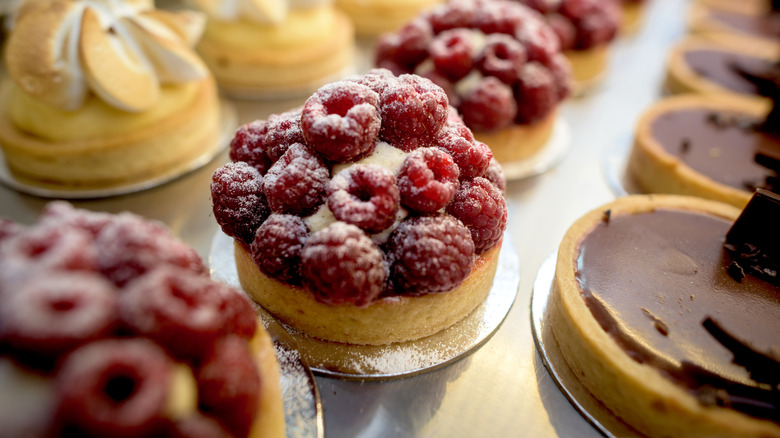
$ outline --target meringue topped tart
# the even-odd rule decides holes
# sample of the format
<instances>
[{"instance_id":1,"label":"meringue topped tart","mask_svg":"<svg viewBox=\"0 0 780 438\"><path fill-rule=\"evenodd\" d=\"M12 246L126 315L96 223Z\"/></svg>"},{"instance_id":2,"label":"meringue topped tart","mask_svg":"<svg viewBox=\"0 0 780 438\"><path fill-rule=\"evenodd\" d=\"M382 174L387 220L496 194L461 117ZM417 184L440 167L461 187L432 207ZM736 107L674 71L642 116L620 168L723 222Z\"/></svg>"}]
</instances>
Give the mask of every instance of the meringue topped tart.
<instances>
[{"instance_id":1,"label":"meringue topped tart","mask_svg":"<svg viewBox=\"0 0 780 438\"><path fill-rule=\"evenodd\" d=\"M0 142L8 165L15 175L26 180L65 187L92 188L125 185L156 177L189 162L216 146L219 136L220 109L215 84L206 67L191 48L202 30L202 16L189 12L169 12L154 9L151 0L118 1L104 0L63 0L45 1L29 0L20 7L5 53L10 79L3 84L0 96L3 110L0 116Z\"/></svg>"},{"instance_id":2,"label":"meringue topped tart","mask_svg":"<svg viewBox=\"0 0 780 438\"><path fill-rule=\"evenodd\" d=\"M327 0L191 0L196 6L207 14L208 18L204 35L196 48L215 76L221 88L233 96L246 98L263 97L282 97L298 94L308 94L328 80L340 74L351 65L354 54L354 32L352 23Z\"/></svg>"}]
</instances>

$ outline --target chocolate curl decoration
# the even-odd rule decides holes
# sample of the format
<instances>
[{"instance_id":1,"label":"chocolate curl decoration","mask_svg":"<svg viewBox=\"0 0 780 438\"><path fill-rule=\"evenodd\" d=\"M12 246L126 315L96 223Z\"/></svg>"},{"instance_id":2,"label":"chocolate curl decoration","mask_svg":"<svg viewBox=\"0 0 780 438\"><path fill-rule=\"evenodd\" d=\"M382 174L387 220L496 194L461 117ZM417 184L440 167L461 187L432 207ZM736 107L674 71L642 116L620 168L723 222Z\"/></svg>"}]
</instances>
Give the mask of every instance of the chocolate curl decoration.
<instances>
[{"instance_id":1,"label":"chocolate curl decoration","mask_svg":"<svg viewBox=\"0 0 780 438\"><path fill-rule=\"evenodd\" d=\"M780 196L767 190L759 188L755 193L728 232L723 246L731 255L734 261L745 273L754 275L777 285L780 280L778 273L780 269L780 227L778 223L780 219Z\"/></svg>"}]
</instances>

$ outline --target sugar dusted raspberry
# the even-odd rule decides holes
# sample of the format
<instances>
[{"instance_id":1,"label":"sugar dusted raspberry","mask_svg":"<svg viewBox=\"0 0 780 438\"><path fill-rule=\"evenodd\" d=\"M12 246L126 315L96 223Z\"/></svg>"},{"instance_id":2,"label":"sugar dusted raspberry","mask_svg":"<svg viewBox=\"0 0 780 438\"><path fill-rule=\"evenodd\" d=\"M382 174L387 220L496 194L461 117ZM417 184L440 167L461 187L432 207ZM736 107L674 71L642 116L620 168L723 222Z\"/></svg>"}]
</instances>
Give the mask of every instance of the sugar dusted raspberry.
<instances>
[{"instance_id":1,"label":"sugar dusted raspberry","mask_svg":"<svg viewBox=\"0 0 780 438\"><path fill-rule=\"evenodd\" d=\"M465 122L472 130L485 132L497 130L512 124L518 111L512 88L495 77L489 76L483 78L470 90L462 96L459 108Z\"/></svg>"},{"instance_id":2,"label":"sugar dusted raspberry","mask_svg":"<svg viewBox=\"0 0 780 438\"><path fill-rule=\"evenodd\" d=\"M457 165L453 162L452 157L444 151L434 148L422 148L414 151L408 155L398 172L398 185L400 189L402 203L411 210L426 213L433 213L445 207L451 200L459 186L458 182L459 172Z\"/></svg>"},{"instance_id":3,"label":"sugar dusted raspberry","mask_svg":"<svg viewBox=\"0 0 780 438\"><path fill-rule=\"evenodd\" d=\"M297 143L306 144L301 126L301 109L297 109L279 114L272 115L266 120L267 132L263 141L263 147L267 155L275 163L286 151L293 144Z\"/></svg>"},{"instance_id":4,"label":"sugar dusted raspberry","mask_svg":"<svg viewBox=\"0 0 780 438\"><path fill-rule=\"evenodd\" d=\"M335 162L348 162L371 151L375 146L381 123L379 116L379 95L369 87L350 81L342 81L325 85L307 100L304 106L301 118L301 124L304 136L308 144L326 159Z\"/></svg>"},{"instance_id":5,"label":"sugar dusted raspberry","mask_svg":"<svg viewBox=\"0 0 780 438\"><path fill-rule=\"evenodd\" d=\"M481 142L475 140L470 130L464 125L453 123L442 129L437 138L436 144L452 156L460 171L460 179L469 179L483 174L487 168L492 157L492 152L488 146Z\"/></svg>"},{"instance_id":6,"label":"sugar dusted raspberry","mask_svg":"<svg viewBox=\"0 0 780 438\"><path fill-rule=\"evenodd\" d=\"M382 36L377 43L377 50L375 62L378 66L383 67L388 63L393 64L406 71L412 71L416 65L425 59L428 55L428 49L430 42L434 35L430 24L425 19L417 18L403 26L398 32Z\"/></svg>"},{"instance_id":7,"label":"sugar dusted raspberry","mask_svg":"<svg viewBox=\"0 0 780 438\"><path fill-rule=\"evenodd\" d=\"M461 28L469 28L474 20L477 2L459 1L453 1L445 5L440 6L430 11L428 15L428 20L431 24L434 33L437 34L450 29Z\"/></svg>"},{"instance_id":8,"label":"sugar dusted raspberry","mask_svg":"<svg viewBox=\"0 0 780 438\"><path fill-rule=\"evenodd\" d=\"M248 339L254 335L258 327L258 317L255 309L245 294L232 287L222 283L217 282L213 282L209 289L216 293L218 300L219 311L224 321L220 331L222 335L233 335Z\"/></svg>"},{"instance_id":9,"label":"sugar dusted raspberry","mask_svg":"<svg viewBox=\"0 0 780 438\"><path fill-rule=\"evenodd\" d=\"M490 163L483 177L488 180L502 192L502 194L506 192L506 184L507 184L505 176L503 169L499 163L495 158L491 158Z\"/></svg>"},{"instance_id":10,"label":"sugar dusted raspberry","mask_svg":"<svg viewBox=\"0 0 780 438\"><path fill-rule=\"evenodd\" d=\"M118 286L123 286L133 279L161 266L171 266L188 270L190 275L208 276L208 270L195 250L172 236L166 227L160 223L151 221L129 213L123 213L116 216L113 222L106 226L97 238L96 243L101 272Z\"/></svg>"},{"instance_id":11,"label":"sugar dusted raspberry","mask_svg":"<svg viewBox=\"0 0 780 438\"><path fill-rule=\"evenodd\" d=\"M455 87L455 83L434 69L419 75L432 81L436 85L440 87L445 93L448 99L450 106L456 106L460 103L460 98Z\"/></svg>"},{"instance_id":12,"label":"sugar dusted raspberry","mask_svg":"<svg viewBox=\"0 0 780 438\"><path fill-rule=\"evenodd\" d=\"M517 79L527 58L525 47L512 37L504 34L492 34L487 36L483 47L476 60L476 66L483 75L488 76L492 76L507 84L513 84Z\"/></svg>"},{"instance_id":13,"label":"sugar dusted raspberry","mask_svg":"<svg viewBox=\"0 0 780 438\"><path fill-rule=\"evenodd\" d=\"M532 123L540 120L547 116L555 107L558 101L558 88L556 84L555 79L550 71L539 63L533 62L526 64L515 89L515 96L518 103L516 121L519 123Z\"/></svg>"},{"instance_id":14,"label":"sugar dusted raspberry","mask_svg":"<svg viewBox=\"0 0 780 438\"><path fill-rule=\"evenodd\" d=\"M0 308L0 343L23 355L31 355L43 360L45 365L58 356L73 349L78 346L109 335L118 321L117 302L117 293L113 285L95 273L59 271L29 278L19 286L14 293L8 294Z\"/></svg>"},{"instance_id":15,"label":"sugar dusted raspberry","mask_svg":"<svg viewBox=\"0 0 780 438\"><path fill-rule=\"evenodd\" d=\"M182 419L178 420L172 425L171 429L167 435L168 438L232 438L234 437L215 420L198 412L195 412Z\"/></svg>"},{"instance_id":16,"label":"sugar dusted raspberry","mask_svg":"<svg viewBox=\"0 0 780 438\"><path fill-rule=\"evenodd\" d=\"M76 436L100 436L123 437L155 436L165 429L167 422L163 416L164 408L168 399L173 363L162 349L151 341L143 339L106 339L85 345L68 355L55 378L57 417L62 426L64 434Z\"/></svg>"},{"instance_id":17,"label":"sugar dusted raspberry","mask_svg":"<svg viewBox=\"0 0 780 438\"><path fill-rule=\"evenodd\" d=\"M457 81L465 76L472 70L473 64L472 53L474 50L471 37L472 31L465 29L451 29L443 32L435 36L430 45L429 52L437 71L452 81Z\"/></svg>"},{"instance_id":18,"label":"sugar dusted raspberry","mask_svg":"<svg viewBox=\"0 0 780 438\"><path fill-rule=\"evenodd\" d=\"M293 284L300 284L300 254L309 233L308 228L301 217L293 215L272 214L258 229L251 247L252 258L257 266L265 273L271 277L281 281Z\"/></svg>"},{"instance_id":19,"label":"sugar dusted raspberry","mask_svg":"<svg viewBox=\"0 0 780 438\"><path fill-rule=\"evenodd\" d=\"M256 229L269 214L269 209L262 188L262 177L256 168L247 163L241 162L227 164L216 170L212 177L211 190L214 216L223 231L230 236L246 244L251 243Z\"/></svg>"},{"instance_id":20,"label":"sugar dusted raspberry","mask_svg":"<svg viewBox=\"0 0 780 438\"><path fill-rule=\"evenodd\" d=\"M401 75L396 83L386 89L381 95L380 110L382 121L380 137L396 147L408 152L418 147L425 146L433 139L445 123L447 116L448 101L445 92L429 80L415 75Z\"/></svg>"},{"instance_id":21,"label":"sugar dusted raspberry","mask_svg":"<svg viewBox=\"0 0 780 438\"><path fill-rule=\"evenodd\" d=\"M522 3L539 12L543 14L547 14L552 12L556 10L560 7L561 0L522 0Z\"/></svg>"},{"instance_id":22,"label":"sugar dusted raspberry","mask_svg":"<svg viewBox=\"0 0 780 438\"><path fill-rule=\"evenodd\" d=\"M234 437L247 438L260 402L259 392L263 384L251 352L245 341L231 335L217 342L209 355L204 359L203 364L196 372L196 378L198 389L198 400L201 409L218 420Z\"/></svg>"},{"instance_id":23,"label":"sugar dusted raspberry","mask_svg":"<svg viewBox=\"0 0 780 438\"><path fill-rule=\"evenodd\" d=\"M351 76L344 79L346 81L356 82L356 83L367 86L381 96L382 93L388 86L396 81L396 77L391 70L383 68L374 68L365 74Z\"/></svg>"},{"instance_id":24,"label":"sugar dusted raspberry","mask_svg":"<svg viewBox=\"0 0 780 438\"><path fill-rule=\"evenodd\" d=\"M341 222L336 222L325 228L311 235L302 250L302 274L304 283L319 302L333 305L349 303L358 306L368 305L380 295L385 286L387 274L383 253L362 230L355 226Z\"/></svg>"},{"instance_id":25,"label":"sugar dusted raspberry","mask_svg":"<svg viewBox=\"0 0 780 438\"><path fill-rule=\"evenodd\" d=\"M372 234L377 233L389 227L394 221L399 205L400 195L395 176L390 171L375 165L366 165L356 164L335 175L327 187L327 200L328 206L338 220L354 225Z\"/></svg>"},{"instance_id":26,"label":"sugar dusted raspberry","mask_svg":"<svg viewBox=\"0 0 780 438\"><path fill-rule=\"evenodd\" d=\"M557 13L554 13L547 16L547 21L557 36L560 42L561 50L569 50L573 48L577 40L577 29L570 19Z\"/></svg>"},{"instance_id":27,"label":"sugar dusted raspberry","mask_svg":"<svg viewBox=\"0 0 780 438\"><path fill-rule=\"evenodd\" d=\"M606 43L615 38L619 24L619 5L614 1L592 0L563 0L558 12L570 20L576 29L577 35L572 48L576 50L582 50Z\"/></svg>"},{"instance_id":28,"label":"sugar dusted raspberry","mask_svg":"<svg viewBox=\"0 0 780 438\"><path fill-rule=\"evenodd\" d=\"M450 291L459 285L471 272L474 258L474 245L469 230L455 218L445 215L412 217L401 223L391 236L388 245L388 254L391 264L391 270L397 292L412 295L417 295Z\"/></svg>"},{"instance_id":29,"label":"sugar dusted raspberry","mask_svg":"<svg viewBox=\"0 0 780 438\"><path fill-rule=\"evenodd\" d=\"M42 226L67 227L73 227L88 232L92 237L96 237L106 225L112 221L112 216L107 213L89 211L75 208L70 204L64 201L54 201L46 205L39 221Z\"/></svg>"},{"instance_id":30,"label":"sugar dusted raspberry","mask_svg":"<svg viewBox=\"0 0 780 438\"><path fill-rule=\"evenodd\" d=\"M302 144L296 143L291 146L269 170L262 182L262 188L272 212L291 214L304 215L315 210L323 201L325 188L330 176L329 170L321 160Z\"/></svg>"},{"instance_id":31,"label":"sugar dusted raspberry","mask_svg":"<svg viewBox=\"0 0 780 438\"><path fill-rule=\"evenodd\" d=\"M470 230L477 254L481 254L493 247L500 241L506 228L507 212L506 202L500 190L487 179L481 177L477 177L472 180L463 182L453 200L446 209L448 213L457 218Z\"/></svg>"},{"instance_id":32,"label":"sugar dusted raspberry","mask_svg":"<svg viewBox=\"0 0 780 438\"><path fill-rule=\"evenodd\" d=\"M474 18L474 26L486 34L500 33L514 36L518 28L522 26L528 21L536 17L527 18L530 16L538 14L521 4L511 1L484 1L480 3ZM537 19L541 20L541 16Z\"/></svg>"},{"instance_id":33,"label":"sugar dusted raspberry","mask_svg":"<svg viewBox=\"0 0 780 438\"><path fill-rule=\"evenodd\" d=\"M133 281L120 297L119 310L121 320L132 332L152 339L164 347L176 357L182 359L198 359L205 346L212 344L220 335L226 318L220 311L222 299L215 283L207 277L193 277L187 272L180 269L163 267Z\"/></svg>"},{"instance_id":34,"label":"sugar dusted raspberry","mask_svg":"<svg viewBox=\"0 0 780 438\"><path fill-rule=\"evenodd\" d=\"M232 161L237 162L244 162L257 169L260 174L265 174L272 164L272 161L266 153L264 142L267 131L267 122L258 120L243 125L237 129L229 145L229 156Z\"/></svg>"},{"instance_id":35,"label":"sugar dusted raspberry","mask_svg":"<svg viewBox=\"0 0 780 438\"><path fill-rule=\"evenodd\" d=\"M545 23L542 17L534 13L535 17L524 21L522 26L519 26L515 35L518 40L523 44L526 49L528 61L536 61L548 66L551 57L555 54L560 52L560 41L552 28Z\"/></svg>"},{"instance_id":36,"label":"sugar dusted raspberry","mask_svg":"<svg viewBox=\"0 0 780 438\"><path fill-rule=\"evenodd\" d=\"M548 68L554 79L557 91L557 97L559 101L564 99L570 96L572 91L572 83L571 66L565 55L561 54L556 54L551 59Z\"/></svg>"},{"instance_id":37,"label":"sugar dusted raspberry","mask_svg":"<svg viewBox=\"0 0 780 438\"><path fill-rule=\"evenodd\" d=\"M98 255L94 248L92 235L81 229L65 224L50 224L24 230L4 240L0 250L0 263L3 267L3 274L13 276L29 269L52 270L60 269L74 271L96 271L98 267Z\"/></svg>"}]
</instances>

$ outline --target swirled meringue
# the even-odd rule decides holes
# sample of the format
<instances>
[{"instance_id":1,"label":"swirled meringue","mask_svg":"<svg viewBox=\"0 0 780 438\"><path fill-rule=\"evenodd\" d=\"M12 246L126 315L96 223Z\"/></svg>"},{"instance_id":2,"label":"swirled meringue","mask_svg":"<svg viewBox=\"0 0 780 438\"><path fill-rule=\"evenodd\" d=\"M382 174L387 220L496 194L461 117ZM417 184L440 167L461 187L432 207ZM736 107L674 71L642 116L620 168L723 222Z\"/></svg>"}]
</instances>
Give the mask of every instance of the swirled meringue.
<instances>
[{"instance_id":1,"label":"swirled meringue","mask_svg":"<svg viewBox=\"0 0 780 438\"><path fill-rule=\"evenodd\" d=\"M6 61L11 78L24 91L34 97L60 109L75 110L82 106L90 91L110 105L123 111L138 112L150 108L159 98L162 84L183 82L201 79L208 75L207 69L191 48L203 29L204 19L200 14L189 12L170 12L155 10L151 0L27 0L20 8L6 51Z\"/></svg>"}]
</instances>

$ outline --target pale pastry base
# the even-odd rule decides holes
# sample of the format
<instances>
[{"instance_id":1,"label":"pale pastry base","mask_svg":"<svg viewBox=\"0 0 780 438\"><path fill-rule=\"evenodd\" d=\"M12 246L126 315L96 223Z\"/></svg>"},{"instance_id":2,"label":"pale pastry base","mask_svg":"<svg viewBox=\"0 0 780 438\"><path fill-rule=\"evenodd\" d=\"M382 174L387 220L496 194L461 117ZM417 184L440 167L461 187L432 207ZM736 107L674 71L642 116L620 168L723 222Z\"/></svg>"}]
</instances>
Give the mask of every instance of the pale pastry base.
<instances>
[{"instance_id":1,"label":"pale pastry base","mask_svg":"<svg viewBox=\"0 0 780 438\"><path fill-rule=\"evenodd\" d=\"M704 406L684 388L675 384L652 367L635 361L600 327L583 300L575 275L579 245L583 238L598 223L602 221L606 210L611 210L611 217L651 211L660 207L708 213L731 220L737 217L739 210L729 205L695 198L666 195L636 195L621 198L590 212L575 222L566 233L558 251L556 272L547 307L546 321L566 363L588 391L616 416L649 437L735 437L780 437L780 425L769 421L757 419L729 409L715 406Z\"/></svg>"},{"instance_id":2,"label":"pale pastry base","mask_svg":"<svg viewBox=\"0 0 780 438\"><path fill-rule=\"evenodd\" d=\"M665 81L665 89L673 94L695 93L702 94L727 94L734 97L766 102L766 98L759 95L738 93L702 76L693 70L684 58L686 53L695 50L713 50L731 52L743 55L748 55L774 62L777 58L777 54L771 51L767 51L764 46L747 46L724 36L723 40L719 42L699 37L691 36L679 42L669 51Z\"/></svg>"},{"instance_id":3,"label":"pale pastry base","mask_svg":"<svg viewBox=\"0 0 780 438\"><path fill-rule=\"evenodd\" d=\"M689 167L676 157L670 154L652 136L652 122L662 114L683 109L703 109L735 111L759 118L765 116L768 110L768 105L763 103L732 98L724 95L684 95L665 98L652 105L640 118L637 125L633 147L629 156L627 166L629 175L641 191L647 193L664 193L694 196L728 203L741 208L748 202L753 193L717 182Z\"/></svg>"},{"instance_id":4,"label":"pale pastry base","mask_svg":"<svg viewBox=\"0 0 780 438\"><path fill-rule=\"evenodd\" d=\"M446 293L430 294L417 297L403 296L384 297L363 308L352 305L328 305L318 302L305 288L292 286L268 277L257 268L250 255L240 244L235 243L235 257L240 283L249 296L277 318L294 329L315 338L350 344L381 345L418 339L437 333L465 317L486 299L491 289L498 262L499 245L478 258L471 273L460 286Z\"/></svg>"},{"instance_id":5,"label":"pale pastry base","mask_svg":"<svg viewBox=\"0 0 780 438\"><path fill-rule=\"evenodd\" d=\"M524 125L516 124L496 131L486 132L474 132L475 139L487 144L492 150L494 158L501 163L510 163L529 158L546 146L552 135L553 129L558 113L557 109L552 111L543 119L536 123Z\"/></svg>"},{"instance_id":6,"label":"pale pastry base","mask_svg":"<svg viewBox=\"0 0 780 438\"><path fill-rule=\"evenodd\" d=\"M780 50L780 41L746 33L724 24L721 22L712 18L711 12L720 8L711 7L703 2L696 2L690 5L687 20L689 29L693 33L708 38L712 38L718 41L723 41L723 34L727 34L726 39L730 39L734 41L741 41L742 47L759 47L763 50L772 51L776 53ZM749 15L741 11L730 10L728 8L727 11ZM736 4L741 2L732 2Z\"/></svg>"},{"instance_id":7,"label":"pale pastry base","mask_svg":"<svg viewBox=\"0 0 780 438\"><path fill-rule=\"evenodd\" d=\"M621 5L622 15L621 13L620 30L620 34L630 34L636 32L642 22L645 7L645 3L641 1L635 2L622 2Z\"/></svg>"},{"instance_id":8,"label":"pale pastry base","mask_svg":"<svg viewBox=\"0 0 780 438\"><path fill-rule=\"evenodd\" d=\"M258 330L250 343L256 359L261 378L261 385L258 412L249 434L250 438L284 438L286 426L282 393L280 385L280 369L271 337L266 330L262 328L262 323L258 322Z\"/></svg>"},{"instance_id":9,"label":"pale pastry base","mask_svg":"<svg viewBox=\"0 0 780 438\"><path fill-rule=\"evenodd\" d=\"M356 32L359 36L375 37L383 33L397 30L422 12L444 2L443 0L336 0L336 6L345 12L350 18L355 26Z\"/></svg>"},{"instance_id":10,"label":"pale pastry base","mask_svg":"<svg viewBox=\"0 0 780 438\"><path fill-rule=\"evenodd\" d=\"M573 82L573 96L579 96L585 94L590 91L600 83L608 66L611 53L609 43L582 50L566 50L562 52L569 61L571 65L572 78Z\"/></svg>"},{"instance_id":11,"label":"pale pastry base","mask_svg":"<svg viewBox=\"0 0 780 438\"><path fill-rule=\"evenodd\" d=\"M239 97L243 94L251 98L262 92L282 93L309 92L346 70L353 62L355 56L354 31L352 24L344 14L338 11L334 13L336 23L332 32L311 43L294 48L287 47L265 48L250 52L244 48L227 46L216 40L205 37L198 43L197 50L217 79L220 88L232 95Z\"/></svg>"},{"instance_id":12,"label":"pale pastry base","mask_svg":"<svg viewBox=\"0 0 780 438\"><path fill-rule=\"evenodd\" d=\"M213 78L204 79L191 101L181 102L174 112L165 114L162 118L131 132L106 137L58 142L49 141L19 130L11 121L8 114L8 105L10 90L8 83L0 93L0 143L10 170L26 180L77 188L96 188L134 183L152 178L200 156L214 146L219 139L220 106Z\"/></svg>"}]
</instances>

